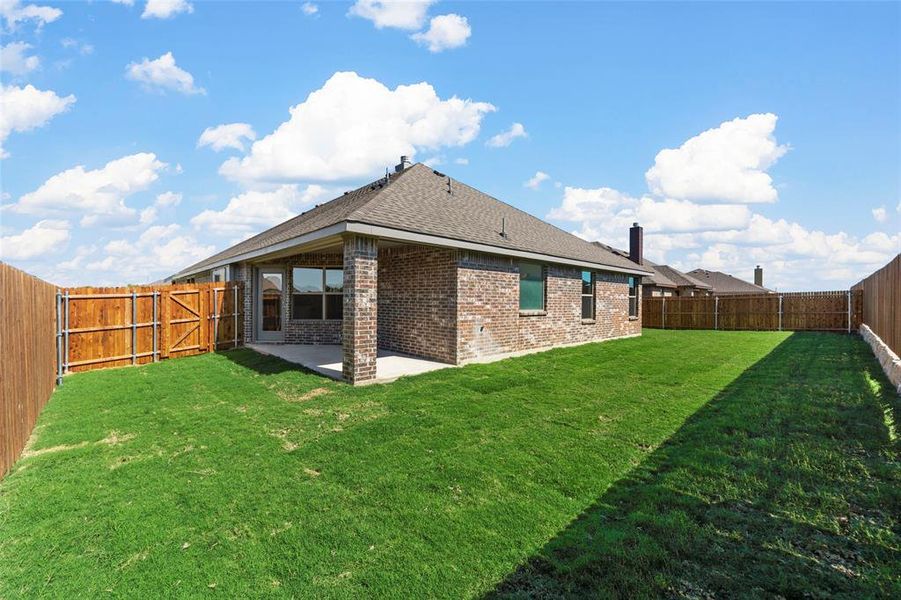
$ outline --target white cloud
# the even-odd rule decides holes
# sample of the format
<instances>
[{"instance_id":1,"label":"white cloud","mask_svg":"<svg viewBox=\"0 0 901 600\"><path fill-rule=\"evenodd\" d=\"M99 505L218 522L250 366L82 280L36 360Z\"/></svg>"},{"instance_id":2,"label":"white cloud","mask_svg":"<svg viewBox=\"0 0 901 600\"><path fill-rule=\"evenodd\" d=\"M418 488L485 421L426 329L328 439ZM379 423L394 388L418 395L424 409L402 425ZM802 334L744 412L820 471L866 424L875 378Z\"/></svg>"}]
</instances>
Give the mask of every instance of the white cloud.
<instances>
[{"instance_id":1,"label":"white cloud","mask_svg":"<svg viewBox=\"0 0 901 600\"><path fill-rule=\"evenodd\" d=\"M23 75L40 67L40 59L36 56L26 56L26 51L33 47L29 44L24 42L13 42L0 47L0 72L7 72L13 75Z\"/></svg>"},{"instance_id":2,"label":"white cloud","mask_svg":"<svg viewBox=\"0 0 901 600\"><path fill-rule=\"evenodd\" d=\"M751 214L747 207L742 205L703 205L672 199L657 199L647 196L636 199L611 188L584 189L566 186L564 190L564 195L561 206L555 208L548 214L548 218L569 221L582 221L582 228L576 235L601 240L618 239L625 235L632 222L640 222L648 233L684 233L728 230L746 227L750 221Z\"/></svg>"},{"instance_id":3,"label":"white cloud","mask_svg":"<svg viewBox=\"0 0 901 600\"><path fill-rule=\"evenodd\" d=\"M310 16L317 14L319 10L318 6L312 2L304 2L301 6L301 10L305 15Z\"/></svg>"},{"instance_id":4,"label":"white cloud","mask_svg":"<svg viewBox=\"0 0 901 600\"><path fill-rule=\"evenodd\" d=\"M153 281L172 274L187 265L199 261L213 253L216 248L212 245L203 245L190 235L179 235L180 227L174 223L170 225L157 225L147 228L136 240L118 239L107 243L103 249L106 255L84 264L83 269L91 273L91 279L104 278L108 282L121 284Z\"/></svg>"},{"instance_id":5,"label":"white cloud","mask_svg":"<svg viewBox=\"0 0 901 600\"><path fill-rule=\"evenodd\" d=\"M143 209L139 212L139 225L148 225L156 221L157 217L157 208L154 206L150 206Z\"/></svg>"},{"instance_id":6,"label":"white cloud","mask_svg":"<svg viewBox=\"0 0 901 600\"><path fill-rule=\"evenodd\" d=\"M728 272L747 279L751 278L754 266L762 265L764 269L764 284L768 287L785 291L819 289L844 289L885 264L901 250L901 234L890 236L883 233L875 233L859 238L841 232L830 234L820 231L807 229L796 223L790 223L783 220L773 221L755 214L755 228L759 230L769 227L777 229L779 235L765 234L771 242L760 245L720 242L702 246L703 250L691 253L675 266L686 269L699 267ZM742 242L754 238L754 233L744 233Z\"/></svg>"},{"instance_id":7,"label":"white cloud","mask_svg":"<svg viewBox=\"0 0 901 600\"><path fill-rule=\"evenodd\" d=\"M45 24L52 22L58 19L64 13L59 9L47 6L41 6L33 4L22 5L20 0L0 0L0 14L6 22L7 28L11 30L16 28L18 23L26 21L33 21L39 29Z\"/></svg>"},{"instance_id":8,"label":"white cloud","mask_svg":"<svg viewBox=\"0 0 901 600\"><path fill-rule=\"evenodd\" d=\"M646 178L649 188L654 194L684 200L741 203L775 202L778 195L767 169L788 151L788 146L778 144L773 134L778 116L767 112L725 122L690 139L676 149L664 149L657 154L654 165L647 171Z\"/></svg>"},{"instance_id":9,"label":"white cloud","mask_svg":"<svg viewBox=\"0 0 901 600\"><path fill-rule=\"evenodd\" d=\"M422 45L427 46L430 52L436 53L444 50L456 48L463 46L471 35L471 29L467 18L453 13L435 17L431 19L429 29L424 32L419 32L411 35L411 39Z\"/></svg>"},{"instance_id":10,"label":"white cloud","mask_svg":"<svg viewBox=\"0 0 901 600\"><path fill-rule=\"evenodd\" d=\"M483 115L496 110L491 104L453 97L442 101L431 85L425 82L390 89L375 79L364 78L352 72L337 72L321 88L310 94L305 101L290 108L291 117L272 133L254 143L247 157L229 159L220 167L220 173L229 179L245 181L332 181L370 176L383 172L386 166L395 164L400 155L414 156L418 149L435 150L445 147L465 145L478 136Z\"/></svg>"},{"instance_id":11,"label":"white cloud","mask_svg":"<svg viewBox=\"0 0 901 600\"><path fill-rule=\"evenodd\" d=\"M60 250L70 239L69 222L60 220L42 220L30 228L17 235L3 236L0 240L0 255L5 260L26 260Z\"/></svg>"},{"instance_id":12,"label":"white cloud","mask_svg":"<svg viewBox=\"0 0 901 600\"><path fill-rule=\"evenodd\" d=\"M119 4L129 6L133 6L135 1L136 0L111 0L111 2L115 4Z\"/></svg>"},{"instance_id":13,"label":"white cloud","mask_svg":"<svg viewBox=\"0 0 901 600\"><path fill-rule=\"evenodd\" d=\"M526 187L534 190L538 189L542 182L547 180L551 177L548 174L541 171L537 171L533 177L532 177L524 183L524 187Z\"/></svg>"},{"instance_id":14,"label":"white cloud","mask_svg":"<svg viewBox=\"0 0 901 600\"><path fill-rule=\"evenodd\" d=\"M380 29L385 27L412 30L420 29L423 25L429 7L436 0L357 0L349 10L348 15L360 17L370 20Z\"/></svg>"},{"instance_id":15,"label":"white cloud","mask_svg":"<svg viewBox=\"0 0 901 600\"><path fill-rule=\"evenodd\" d=\"M169 191L157 195L154 206L158 208L165 208L177 206L181 201L183 197L182 194Z\"/></svg>"},{"instance_id":16,"label":"white cloud","mask_svg":"<svg viewBox=\"0 0 901 600\"><path fill-rule=\"evenodd\" d=\"M76 101L74 94L62 98L54 92L49 90L45 91L39 90L31 85L23 87L0 85L0 159L9 156L2 147L8 136L13 132L24 132L43 126L56 115L66 111L70 105Z\"/></svg>"},{"instance_id":17,"label":"white cloud","mask_svg":"<svg viewBox=\"0 0 901 600\"><path fill-rule=\"evenodd\" d=\"M84 55L91 55L94 51L94 47L89 43L83 42L73 38L68 37L61 40L61 44L64 48L73 49Z\"/></svg>"},{"instance_id":18,"label":"white cloud","mask_svg":"<svg viewBox=\"0 0 901 600\"><path fill-rule=\"evenodd\" d=\"M111 161L99 169L87 170L80 165L52 176L36 190L22 196L12 208L15 212L27 214L70 216L73 212L82 214L81 225L85 227L100 224L125 224L134 222L137 216L135 209L125 205L125 199L130 195L145 189L158 179L158 173L167 165L157 159L154 153L139 153Z\"/></svg>"},{"instance_id":19,"label":"white cloud","mask_svg":"<svg viewBox=\"0 0 901 600\"><path fill-rule=\"evenodd\" d=\"M126 78L141 83L147 90L173 90L187 95L200 94L206 94L204 88L195 86L193 75L177 66L172 52L168 52L152 61L145 57L140 63L130 63L126 68Z\"/></svg>"},{"instance_id":20,"label":"white cloud","mask_svg":"<svg viewBox=\"0 0 901 600\"><path fill-rule=\"evenodd\" d=\"M193 13L193 5L185 0L147 0L144 11L140 17L144 19L154 18L165 19L171 18L180 13Z\"/></svg>"},{"instance_id":21,"label":"white cloud","mask_svg":"<svg viewBox=\"0 0 901 600\"><path fill-rule=\"evenodd\" d=\"M497 148L509 146L516 138L527 137L527 133L524 127L521 123L513 123L509 130L500 133L490 138L486 144L487 146Z\"/></svg>"},{"instance_id":22,"label":"white cloud","mask_svg":"<svg viewBox=\"0 0 901 600\"><path fill-rule=\"evenodd\" d=\"M302 193L296 184L285 184L272 191L248 191L231 198L222 211L206 210L191 218L191 223L194 228L220 235L233 235L244 236L258 232L296 216L305 208L327 193L325 189L317 185L309 185Z\"/></svg>"},{"instance_id":23,"label":"white cloud","mask_svg":"<svg viewBox=\"0 0 901 600\"><path fill-rule=\"evenodd\" d=\"M462 157L454 159L454 163L460 165L468 165L469 163L469 159L464 157Z\"/></svg>"},{"instance_id":24,"label":"white cloud","mask_svg":"<svg viewBox=\"0 0 901 600\"><path fill-rule=\"evenodd\" d=\"M876 208L872 209L872 213L873 217L877 222L882 223L886 222L888 219L888 214L886 208L883 206Z\"/></svg>"},{"instance_id":25,"label":"white cloud","mask_svg":"<svg viewBox=\"0 0 901 600\"><path fill-rule=\"evenodd\" d=\"M250 141L256 140L256 134L250 124L242 123L233 123L231 124L225 124L207 128L203 131L197 143L197 147L209 146L216 151L220 151L226 148L231 148L244 152L243 138Z\"/></svg>"}]
</instances>

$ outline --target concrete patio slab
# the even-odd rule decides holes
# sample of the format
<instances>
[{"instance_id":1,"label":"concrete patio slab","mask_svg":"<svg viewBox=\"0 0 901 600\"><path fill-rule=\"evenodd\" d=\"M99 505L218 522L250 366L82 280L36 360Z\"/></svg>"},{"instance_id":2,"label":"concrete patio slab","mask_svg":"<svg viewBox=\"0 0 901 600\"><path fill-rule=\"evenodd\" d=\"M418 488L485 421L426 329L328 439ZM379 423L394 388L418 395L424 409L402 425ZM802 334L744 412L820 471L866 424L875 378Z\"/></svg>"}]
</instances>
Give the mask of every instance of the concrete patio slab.
<instances>
[{"instance_id":1,"label":"concrete patio slab","mask_svg":"<svg viewBox=\"0 0 901 600\"><path fill-rule=\"evenodd\" d=\"M246 346L260 353L274 356L299 365L318 373L338 380L342 379L343 350L340 345L273 344L272 344L255 343ZM403 376L419 374L454 366L449 364L390 351L379 349L376 362L376 379L365 383L385 383Z\"/></svg>"}]
</instances>

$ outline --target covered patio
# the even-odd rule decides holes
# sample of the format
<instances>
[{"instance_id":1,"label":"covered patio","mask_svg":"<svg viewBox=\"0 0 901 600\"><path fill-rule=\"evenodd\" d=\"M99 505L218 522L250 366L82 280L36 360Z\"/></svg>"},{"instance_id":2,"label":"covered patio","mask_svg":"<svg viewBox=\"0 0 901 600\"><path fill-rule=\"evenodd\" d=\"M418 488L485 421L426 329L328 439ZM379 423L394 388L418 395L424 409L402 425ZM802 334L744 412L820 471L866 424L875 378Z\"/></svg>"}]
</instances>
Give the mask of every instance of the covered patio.
<instances>
[{"instance_id":1,"label":"covered patio","mask_svg":"<svg viewBox=\"0 0 901 600\"><path fill-rule=\"evenodd\" d=\"M262 354L274 356L298 365L325 376L338 380L343 379L343 349L341 345L327 344L255 344L248 344L248 347ZM375 377L364 383L386 383L404 376L419 374L454 366L449 364L379 348L377 352Z\"/></svg>"}]
</instances>

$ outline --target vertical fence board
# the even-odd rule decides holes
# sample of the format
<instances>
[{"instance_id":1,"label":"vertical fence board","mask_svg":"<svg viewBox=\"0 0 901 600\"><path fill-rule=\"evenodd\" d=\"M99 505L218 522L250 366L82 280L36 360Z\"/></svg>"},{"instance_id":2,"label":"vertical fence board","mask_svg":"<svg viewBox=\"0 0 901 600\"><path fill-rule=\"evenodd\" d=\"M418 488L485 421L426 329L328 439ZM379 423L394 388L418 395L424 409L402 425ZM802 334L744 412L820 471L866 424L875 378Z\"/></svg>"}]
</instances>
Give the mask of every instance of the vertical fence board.
<instances>
[{"instance_id":1,"label":"vertical fence board","mask_svg":"<svg viewBox=\"0 0 901 600\"><path fill-rule=\"evenodd\" d=\"M24 447L40 412L55 388L56 370L56 287L0 262L0 440L0 477L6 474Z\"/></svg>"},{"instance_id":2,"label":"vertical fence board","mask_svg":"<svg viewBox=\"0 0 901 600\"><path fill-rule=\"evenodd\" d=\"M852 289L862 292L862 321L892 349L895 354L901 354L901 254L898 254L892 261L857 284Z\"/></svg>"}]
</instances>

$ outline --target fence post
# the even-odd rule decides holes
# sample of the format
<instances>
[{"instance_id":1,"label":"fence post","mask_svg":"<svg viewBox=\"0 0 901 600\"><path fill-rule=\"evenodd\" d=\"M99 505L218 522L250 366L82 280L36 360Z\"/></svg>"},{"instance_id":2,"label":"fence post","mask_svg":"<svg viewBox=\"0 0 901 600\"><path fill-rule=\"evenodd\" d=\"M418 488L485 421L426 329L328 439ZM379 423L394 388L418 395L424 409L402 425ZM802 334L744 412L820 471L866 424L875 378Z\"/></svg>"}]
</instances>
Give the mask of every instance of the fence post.
<instances>
[{"instance_id":1,"label":"fence post","mask_svg":"<svg viewBox=\"0 0 901 600\"><path fill-rule=\"evenodd\" d=\"M153 290L152 297L153 305L152 328L152 362L158 362L158 336L157 332L159 311L158 313L158 290Z\"/></svg>"},{"instance_id":2,"label":"fence post","mask_svg":"<svg viewBox=\"0 0 901 600\"><path fill-rule=\"evenodd\" d=\"M234 302L233 310L234 322L234 336L233 349L238 347L238 288L237 283L233 284Z\"/></svg>"},{"instance_id":3,"label":"fence post","mask_svg":"<svg viewBox=\"0 0 901 600\"><path fill-rule=\"evenodd\" d=\"M169 358L169 350L170 306L170 291L167 289L161 292L160 301L160 358Z\"/></svg>"},{"instance_id":4,"label":"fence post","mask_svg":"<svg viewBox=\"0 0 901 600\"><path fill-rule=\"evenodd\" d=\"M56 296L56 317L57 337L56 341L57 351L57 385L62 385L62 372L63 366L62 349L63 351L62 331L63 327L61 317L62 292L58 288Z\"/></svg>"},{"instance_id":5,"label":"fence post","mask_svg":"<svg viewBox=\"0 0 901 600\"><path fill-rule=\"evenodd\" d=\"M662 296L662 329L665 329L665 312L666 296Z\"/></svg>"},{"instance_id":6,"label":"fence post","mask_svg":"<svg viewBox=\"0 0 901 600\"><path fill-rule=\"evenodd\" d=\"M783 295L779 294L778 317L778 330L782 332L783 326Z\"/></svg>"},{"instance_id":7,"label":"fence post","mask_svg":"<svg viewBox=\"0 0 901 600\"><path fill-rule=\"evenodd\" d=\"M65 326L64 337L64 371L67 375L69 372L69 315L70 311L69 296L69 290L67 289L65 293L65 309L64 322Z\"/></svg>"},{"instance_id":8,"label":"fence post","mask_svg":"<svg viewBox=\"0 0 901 600\"><path fill-rule=\"evenodd\" d=\"M851 293L850 289L847 293L847 316L848 320L847 329L847 333L851 332Z\"/></svg>"},{"instance_id":9,"label":"fence post","mask_svg":"<svg viewBox=\"0 0 901 600\"><path fill-rule=\"evenodd\" d=\"M131 323L132 327L131 356L132 365L136 365L137 353L136 345L137 341L137 306L136 308L137 298L136 291L132 289L131 301L132 315Z\"/></svg>"},{"instance_id":10,"label":"fence post","mask_svg":"<svg viewBox=\"0 0 901 600\"><path fill-rule=\"evenodd\" d=\"M219 316L218 309L218 288L214 288L213 291L213 334L212 332L213 340L213 351L218 349Z\"/></svg>"},{"instance_id":11,"label":"fence post","mask_svg":"<svg viewBox=\"0 0 901 600\"><path fill-rule=\"evenodd\" d=\"M715 318L714 329L718 331L718 305L719 297L715 295L715 315L714 313Z\"/></svg>"}]
</instances>

